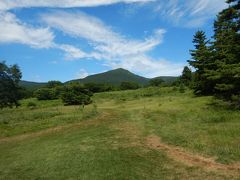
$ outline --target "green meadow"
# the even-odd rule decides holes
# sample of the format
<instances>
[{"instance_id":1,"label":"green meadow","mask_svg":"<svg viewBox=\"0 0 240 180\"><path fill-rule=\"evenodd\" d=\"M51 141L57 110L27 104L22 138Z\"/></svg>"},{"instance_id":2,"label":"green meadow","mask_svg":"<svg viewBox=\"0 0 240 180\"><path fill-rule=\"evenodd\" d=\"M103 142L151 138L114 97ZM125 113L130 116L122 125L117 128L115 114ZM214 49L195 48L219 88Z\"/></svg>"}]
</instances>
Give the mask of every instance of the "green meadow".
<instances>
[{"instance_id":1,"label":"green meadow","mask_svg":"<svg viewBox=\"0 0 240 180\"><path fill-rule=\"evenodd\" d=\"M39 101L35 99L27 99L21 101L22 106L16 109L4 109L0 111L0 179L132 179L240 179L240 115L239 111L216 106L214 97L196 97L190 90L180 93L177 89L170 87L155 88L151 87L136 90L96 93L93 97L93 103L84 107L80 106L64 106L60 100L44 101ZM29 101L37 105L33 107L29 107Z\"/></svg>"}]
</instances>

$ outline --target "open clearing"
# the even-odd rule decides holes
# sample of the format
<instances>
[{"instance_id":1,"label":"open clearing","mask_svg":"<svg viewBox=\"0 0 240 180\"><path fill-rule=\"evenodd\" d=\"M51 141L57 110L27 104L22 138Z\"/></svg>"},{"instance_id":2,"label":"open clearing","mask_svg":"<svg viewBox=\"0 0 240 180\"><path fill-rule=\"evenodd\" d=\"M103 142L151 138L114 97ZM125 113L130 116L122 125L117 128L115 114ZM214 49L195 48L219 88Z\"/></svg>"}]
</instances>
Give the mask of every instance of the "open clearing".
<instances>
[{"instance_id":1,"label":"open clearing","mask_svg":"<svg viewBox=\"0 0 240 180\"><path fill-rule=\"evenodd\" d=\"M101 93L94 96L95 105L90 105L83 109L76 106L64 107L60 101L46 101L39 102L33 99L22 101L23 106L18 109L6 109L1 111L0 122L0 179L204 179L240 179L240 112L223 109L217 109L211 106L212 97L194 97L191 92L179 93L169 88L152 88L132 91ZM35 101L38 105L36 109L30 109L26 107L27 101Z\"/></svg>"}]
</instances>

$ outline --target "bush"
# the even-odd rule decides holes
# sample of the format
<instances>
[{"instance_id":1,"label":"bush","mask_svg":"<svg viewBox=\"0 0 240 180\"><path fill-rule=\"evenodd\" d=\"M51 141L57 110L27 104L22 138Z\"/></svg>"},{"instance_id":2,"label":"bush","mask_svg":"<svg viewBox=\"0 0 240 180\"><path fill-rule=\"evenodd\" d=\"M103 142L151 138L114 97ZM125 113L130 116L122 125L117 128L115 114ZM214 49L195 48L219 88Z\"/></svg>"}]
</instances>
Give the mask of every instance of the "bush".
<instances>
[{"instance_id":1,"label":"bush","mask_svg":"<svg viewBox=\"0 0 240 180\"><path fill-rule=\"evenodd\" d=\"M159 86L163 84L164 82L165 81L160 78L153 78L155 79L151 79L149 82L150 86Z\"/></svg>"},{"instance_id":2,"label":"bush","mask_svg":"<svg viewBox=\"0 0 240 180\"><path fill-rule=\"evenodd\" d=\"M87 95L82 93L77 94L71 91L63 93L62 98L63 101L65 105L86 105L91 103L91 99L90 96Z\"/></svg>"},{"instance_id":3,"label":"bush","mask_svg":"<svg viewBox=\"0 0 240 180\"><path fill-rule=\"evenodd\" d=\"M234 108L239 109L240 109L240 95L232 95L231 98L231 103Z\"/></svg>"},{"instance_id":4,"label":"bush","mask_svg":"<svg viewBox=\"0 0 240 180\"><path fill-rule=\"evenodd\" d=\"M35 109L37 105L36 103L32 102L28 102L27 107L31 109Z\"/></svg>"},{"instance_id":5,"label":"bush","mask_svg":"<svg viewBox=\"0 0 240 180\"><path fill-rule=\"evenodd\" d=\"M120 86L120 89L123 90L134 90L140 88L140 87L137 83L131 82L122 82Z\"/></svg>"},{"instance_id":6,"label":"bush","mask_svg":"<svg viewBox=\"0 0 240 180\"><path fill-rule=\"evenodd\" d=\"M36 90L34 94L35 94L35 97L39 100L50 100L57 99L57 97L56 93L54 89L45 88L41 88L41 89Z\"/></svg>"},{"instance_id":7,"label":"bush","mask_svg":"<svg viewBox=\"0 0 240 180\"><path fill-rule=\"evenodd\" d=\"M182 84L180 84L179 91L181 93L185 93L185 86Z\"/></svg>"},{"instance_id":8,"label":"bush","mask_svg":"<svg viewBox=\"0 0 240 180\"><path fill-rule=\"evenodd\" d=\"M48 81L47 85L45 86L48 88L55 88L61 86L63 86L63 83L59 81Z\"/></svg>"},{"instance_id":9,"label":"bush","mask_svg":"<svg viewBox=\"0 0 240 180\"><path fill-rule=\"evenodd\" d=\"M88 83L84 84L84 85L87 89L93 93L103 92L112 91L114 90L114 87L112 85L108 84L104 84L98 83L100 84L96 83Z\"/></svg>"},{"instance_id":10,"label":"bush","mask_svg":"<svg viewBox=\"0 0 240 180\"><path fill-rule=\"evenodd\" d=\"M86 105L91 103L92 102L90 97L92 96L92 93L87 89L85 87L78 83L72 83L65 86L64 91L62 95L62 99L65 105Z\"/></svg>"}]
</instances>

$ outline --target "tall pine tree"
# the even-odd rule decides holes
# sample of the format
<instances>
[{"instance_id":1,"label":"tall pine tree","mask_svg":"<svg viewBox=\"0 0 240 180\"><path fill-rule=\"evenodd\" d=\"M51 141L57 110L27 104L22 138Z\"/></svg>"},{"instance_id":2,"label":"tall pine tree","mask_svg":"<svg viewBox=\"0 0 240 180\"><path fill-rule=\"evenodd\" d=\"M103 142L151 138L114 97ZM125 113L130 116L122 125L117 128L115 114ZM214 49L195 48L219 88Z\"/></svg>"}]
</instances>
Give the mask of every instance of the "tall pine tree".
<instances>
[{"instance_id":1,"label":"tall pine tree","mask_svg":"<svg viewBox=\"0 0 240 180\"><path fill-rule=\"evenodd\" d=\"M226 100L233 100L240 95L240 0L228 0L229 7L220 12L214 24L214 37L213 48L215 69L209 70L208 73L208 79L216 81L216 85L215 87L217 95L222 98ZM237 98L240 105L240 99Z\"/></svg>"},{"instance_id":2,"label":"tall pine tree","mask_svg":"<svg viewBox=\"0 0 240 180\"><path fill-rule=\"evenodd\" d=\"M192 81L192 72L188 66L185 66L182 72L182 74L180 78L180 80L184 85L189 86L190 86L190 85Z\"/></svg>"},{"instance_id":3,"label":"tall pine tree","mask_svg":"<svg viewBox=\"0 0 240 180\"><path fill-rule=\"evenodd\" d=\"M197 31L195 35L194 36L193 42L195 47L195 50L190 50L191 56L192 56L191 60L188 61L191 66L195 68L194 79L194 83L193 87L195 94L202 95L208 95L213 93L214 89L214 85L211 81L207 79L207 72L210 68L212 65L212 53L208 45L209 42L206 37L205 32L201 31Z\"/></svg>"}]
</instances>

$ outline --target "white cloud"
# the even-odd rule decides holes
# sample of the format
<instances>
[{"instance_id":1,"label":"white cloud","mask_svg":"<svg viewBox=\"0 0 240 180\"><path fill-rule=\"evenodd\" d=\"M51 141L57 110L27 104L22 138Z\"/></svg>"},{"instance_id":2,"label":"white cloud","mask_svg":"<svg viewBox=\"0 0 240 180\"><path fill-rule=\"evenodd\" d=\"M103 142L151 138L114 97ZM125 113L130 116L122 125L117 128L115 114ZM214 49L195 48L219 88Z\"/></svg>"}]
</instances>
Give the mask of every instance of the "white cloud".
<instances>
[{"instance_id":1,"label":"white cloud","mask_svg":"<svg viewBox=\"0 0 240 180\"><path fill-rule=\"evenodd\" d=\"M32 47L39 48L49 48L52 44L54 37L53 33L48 29L50 28L35 28L30 26L23 23L18 19L16 17L14 14L7 12L1 12L0 10L0 43L17 43L29 45Z\"/></svg>"},{"instance_id":2,"label":"white cloud","mask_svg":"<svg viewBox=\"0 0 240 180\"><path fill-rule=\"evenodd\" d=\"M113 68L122 67L141 74L150 76L157 75L177 75L181 72L183 65L175 64L169 62L163 61L154 60L146 54L162 43L163 39L163 36L166 31L163 29L159 29L155 30L151 36L147 37L143 40L136 39L132 39L124 36L112 30L112 28L108 26L98 19L94 17L87 15L83 13L68 13L60 11L52 13L43 15L42 17L43 21L47 23L50 27L56 28L73 37L80 38L85 40L92 46L93 52L89 53L83 52L78 49L68 46L64 46L61 48L69 52L71 59L91 58L100 60L104 61L105 65L109 66Z\"/></svg>"},{"instance_id":3,"label":"white cloud","mask_svg":"<svg viewBox=\"0 0 240 180\"><path fill-rule=\"evenodd\" d=\"M63 8L82 7L92 7L105 5L109 5L119 3L143 3L153 1L155 0L1 0L0 5L0 10L8 10L16 8L20 8L39 7L46 7Z\"/></svg>"},{"instance_id":4,"label":"white cloud","mask_svg":"<svg viewBox=\"0 0 240 180\"><path fill-rule=\"evenodd\" d=\"M114 68L124 68L136 73L143 75L147 77L151 78L159 76L167 76L169 75L176 76L180 75L182 71L185 64L183 63L173 63L169 61L161 59L155 60L150 57L143 54L141 54L136 56L126 57L126 59L122 59L122 61L116 62L111 62L107 65Z\"/></svg>"},{"instance_id":5,"label":"white cloud","mask_svg":"<svg viewBox=\"0 0 240 180\"><path fill-rule=\"evenodd\" d=\"M97 59L101 59L102 57L102 55L96 52L88 53L87 53L80 49L74 46L67 44L55 44L51 47L58 49L59 49L65 52L65 60L71 61L77 59L90 59L92 58Z\"/></svg>"},{"instance_id":6,"label":"white cloud","mask_svg":"<svg viewBox=\"0 0 240 180\"><path fill-rule=\"evenodd\" d=\"M58 64L58 61L54 60L52 61L50 61L49 64Z\"/></svg>"},{"instance_id":7,"label":"white cloud","mask_svg":"<svg viewBox=\"0 0 240 180\"><path fill-rule=\"evenodd\" d=\"M92 45L94 49L105 54L112 56L121 56L137 54L146 52L151 50L158 45L162 43L163 36L166 31L162 29L155 30L153 35L142 40L136 40L125 37L118 33L114 32L111 28L95 17L89 16L83 13L69 13L58 11L58 12L42 16L42 19L50 26L59 29L68 34L74 37L82 38L88 41L90 45Z\"/></svg>"},{"instance_id":8,"label":"white cloud","mask_svg":"<svg viewBox=\"0 0 240 180\"><path fill-rule=\"evenodd\" d=\"M227 7L227 5L224 0L187 0L189 1L183 0L170 0L166 3L165 1L160 1L160 0L153 3L153 5L155 13L159 14L160 17L171 22L172 23L178 26L193 27L199 27L203 25L210 19L214 18L218 12Z\"/></svg>"},{"instance_id":9,"label":"white cloud","mask_svg":"<svg viewBox=\"0 0 240 180\"><path fill-rule=\"evenodd\" d=\"M84 69L80 69L80 71L76 73L75 78L77 79L81 79L86 77L90 74Z\"/></svg>"},{"instance_id":10,"label":"white cloud","mask_svg":"<svg viewBox=\"0 0 240 180\"><path fill-rule=\"evenodd\" d=\"M30 80L30 81L37 82L42 82L40 75L34 75Z\"/></svg>"},{"instance_id":11,"label":"white cloud","mask_svg":"<svg viewBox=\"0 0 240 180\"><path fill-rule=\"evenodd\" d=\"M81 50L71 45L63 44L59 45L57 44L56 43L54 47L62 50L66 52L65 58L68 60L83 58L87 58L88 56L88 54L87 54Z\"/></svg>"},{"instance_id":12,"label":"white cloud","mask_svg":"<svg viewBox=\"0 0 240 180\"><path fill-rule=\"evenodd\" d=\"M91 55L84 52L78 48L75 47L71 45L65 44L56 44L54 41L54 34L48 27L42 28L44 27L38 28L40 27L33 27L22 22L13 14L8 12L1 12L0 10L0 42L1 44L10 43L17 43L21 44L28 45L34 48L52 48L59 49L65 52L65 58L69 60L79 58L97 58L98 55L94 53Z\"/></svg>"}]
</instances>

